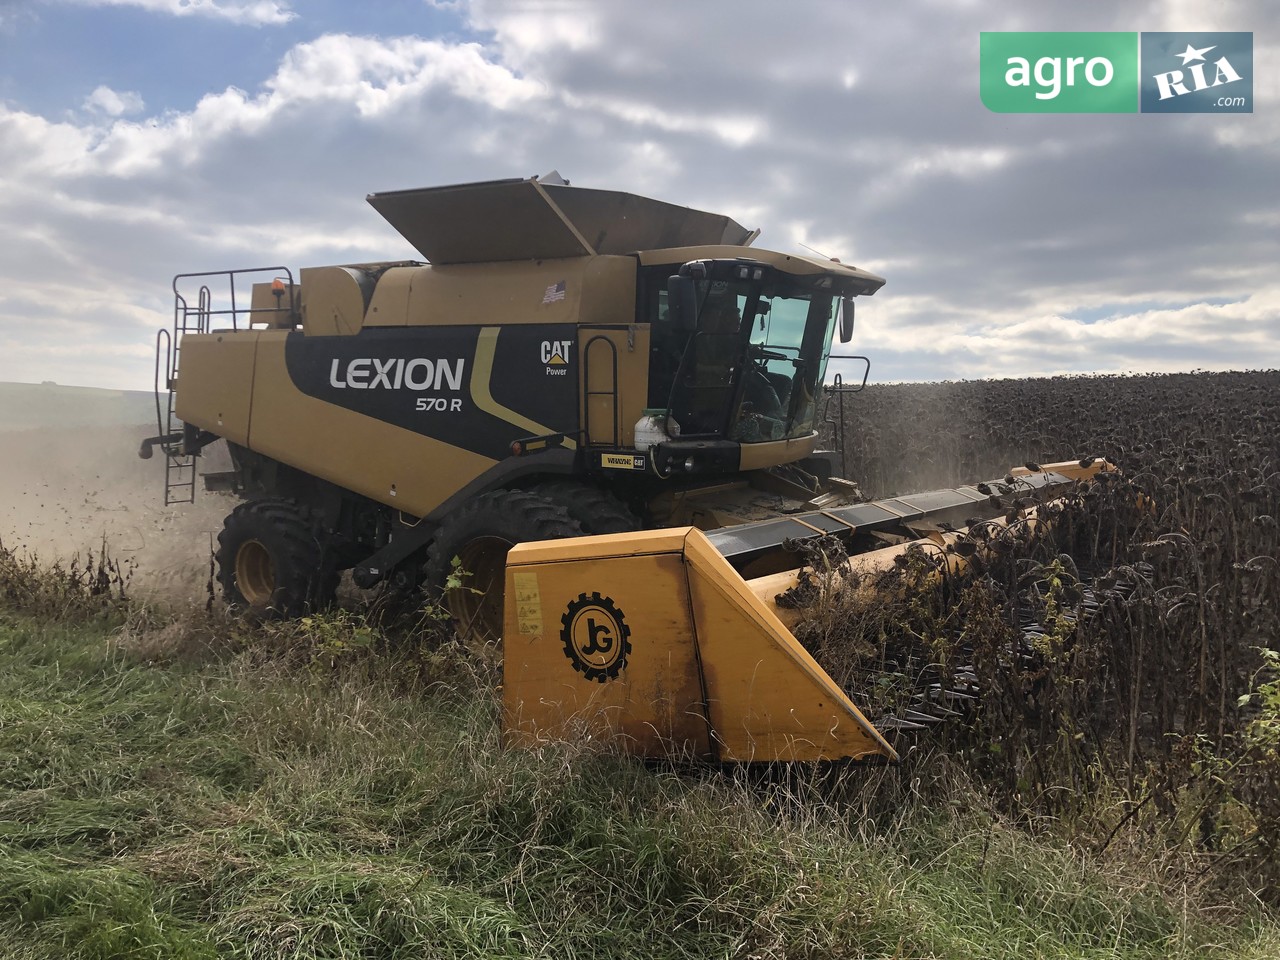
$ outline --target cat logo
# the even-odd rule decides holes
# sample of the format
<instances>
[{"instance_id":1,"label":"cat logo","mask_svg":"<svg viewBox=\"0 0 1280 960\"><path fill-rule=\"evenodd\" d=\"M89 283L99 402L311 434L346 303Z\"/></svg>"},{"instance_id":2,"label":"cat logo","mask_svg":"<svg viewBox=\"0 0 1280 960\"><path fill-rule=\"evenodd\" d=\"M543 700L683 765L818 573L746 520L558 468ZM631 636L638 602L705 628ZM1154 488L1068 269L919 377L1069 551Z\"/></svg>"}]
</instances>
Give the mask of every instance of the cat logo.
<instances>
[{"instance_id":1,"label":"cat logo","mask_svg":"<svg viewBox=\"0 0 1280 960\"><path fill-rule=\"evenodd\" d=\"M541 341L541 360L545 367L545 374L553 376L562 376L566 374L573 340L556 340L554 341Z\"/></svg>"},{"instance_id":2,"label":"cat logo","mask_svg":"<svg viewBox=\"0 0 1280 960\"><path fill-rule=\"evenodd\" d=\"M567 339L562 341L543 341L541 345L541 359L543 364L558 365L564 365L568 363L572 341Z\"/></svg>"}]
</instances>

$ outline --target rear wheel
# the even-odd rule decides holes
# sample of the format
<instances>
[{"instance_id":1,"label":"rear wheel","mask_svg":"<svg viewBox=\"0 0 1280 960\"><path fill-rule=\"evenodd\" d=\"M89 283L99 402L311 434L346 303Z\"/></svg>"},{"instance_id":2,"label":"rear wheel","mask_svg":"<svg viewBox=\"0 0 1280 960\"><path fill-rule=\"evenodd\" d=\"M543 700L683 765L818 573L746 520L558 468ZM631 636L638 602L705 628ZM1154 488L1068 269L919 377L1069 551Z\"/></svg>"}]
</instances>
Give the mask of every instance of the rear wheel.
<instances>
[{"instance_id":1,"label":"rear wheel","mask_svg":"<svg viewBox=\"0 0 1280 960\"><path fill-rule=\"evenodd\" d=\"M429 549L425 568L427 585L441 600L462 637L483 641L497 640L502 634L506 555L512 546L521 542L581 536L584 528L564 507L532 492L513 490L502 490L486 493L462 505L443 521Z\"/></svg>"},{"instance_id":2,"label":"rear wheel","mask_svg":"<svg viewBox=\"0 0 1280 960\"><path fill-rule=\"evenodd\" d=\"M534 492L564 507L573 519L580 523L585 533L592 535L608 534L634 531L640 528L639 518L617 497L609 491L587 484L570 480L557 480L544 483L535 488Z\"/></svg>"},{"instance_id":3,"label":"rear wheel","mask_svg":"<svg viewBox=\"0 0 1280 960\"><path fill-rule=\"evenodd\" d=\"M232 609L266 619L286 619L328 606L333 600L339 575L325 549L323 533L306 509L289 500L264 499L239 504L226 519L218 540L216 555L219 581L226 601Z\"/></svg>"}]
</instances>

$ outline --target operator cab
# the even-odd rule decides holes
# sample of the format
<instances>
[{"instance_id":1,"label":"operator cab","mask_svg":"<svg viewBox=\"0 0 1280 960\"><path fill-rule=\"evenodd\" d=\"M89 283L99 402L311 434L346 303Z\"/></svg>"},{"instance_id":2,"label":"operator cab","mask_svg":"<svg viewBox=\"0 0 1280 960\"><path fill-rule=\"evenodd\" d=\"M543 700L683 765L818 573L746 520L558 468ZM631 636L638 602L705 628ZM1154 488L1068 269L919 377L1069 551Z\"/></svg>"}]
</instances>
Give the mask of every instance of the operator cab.
<instances>
[{"instance_id":1,"label":"operator cab","mask_svg":"<svg viewBox=\"0 0 1280 960\"><path fill-rule=\"evenodd\" d=\"M817 400L836 327L846 341L852 330L852 297L867 290L859 280L830 273L792 274L760 261L741 258L730 260L702 260L665 268L648 268L642 295L650 311L652 355L648 406L666 412L666 433L672 440L748 444L805 438L816 431Z\"/></svg>"}]
</instances>

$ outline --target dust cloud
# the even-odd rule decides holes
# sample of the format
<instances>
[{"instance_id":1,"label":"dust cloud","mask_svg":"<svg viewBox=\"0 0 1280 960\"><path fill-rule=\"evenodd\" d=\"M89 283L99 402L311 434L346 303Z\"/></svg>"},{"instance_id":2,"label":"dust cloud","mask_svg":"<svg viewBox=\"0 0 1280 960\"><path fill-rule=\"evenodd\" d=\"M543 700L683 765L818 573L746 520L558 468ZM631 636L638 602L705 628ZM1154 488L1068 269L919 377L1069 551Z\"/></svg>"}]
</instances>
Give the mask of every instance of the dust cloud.
<instances>
[{"instance_id":1,"label":"dust cloud","mask_svg":"<svg viewBox=\"0 0 1280 960\"><path fill-rule=\"evenodd\" d=\"M45 562L99 554L105 541L109 555L132 569L131 594L146 598L178 602L203 601L207 596L211 543L236 501L227 495L207 493L197 478L195 503L164 506L165 457L159 450L150 461L137 457L140 440L157 432L154 424L133 427L105 425L16 430L0 428L0 541L9 547L32 552ZM229 469L229 459L219 443L198 463L202 472Z\"/></svg>"}]
</instances>

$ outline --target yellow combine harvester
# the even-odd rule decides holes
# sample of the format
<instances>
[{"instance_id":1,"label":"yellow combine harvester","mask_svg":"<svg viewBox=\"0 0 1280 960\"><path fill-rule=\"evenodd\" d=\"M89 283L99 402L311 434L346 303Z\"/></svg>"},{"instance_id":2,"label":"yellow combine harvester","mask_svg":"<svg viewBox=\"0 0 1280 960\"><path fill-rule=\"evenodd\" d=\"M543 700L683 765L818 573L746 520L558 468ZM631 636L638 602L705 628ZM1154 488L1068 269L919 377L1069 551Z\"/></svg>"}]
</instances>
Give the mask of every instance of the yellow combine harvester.
<instances>
[{"instance_id":1,"label":"yellow combine harvester","mask_svg":"<svg viewBox=\"0 0 1280 960\"><path fill-rule=\"evenodd\" d=\"M242 497L217 540L218 579L229 604L260 616L293 616L331 602L342 569L362 588L384 583L440 596L464 633L506 639L508 729L519 738L561 733L579 722L624 736L638 754L681 751L736 760L892 755L890 746L791 637L770 596L796 561L782 546L795 537L837 533L855 554L905 544L983 514L985 496L971 487L867 504L834 467L838 457L817 449L820 408L832 340L852 337L855 297L875 294L885 280L856 266L751 247L756 235L727 217L623 193L578 188L553 176L374 194L368 200L426 259L304 268L296 278L285 266L181 275L174 280L175 321L156 342L158 435L143 442L143 457L158 445L166 454L166 503L194 499L197 455L212 442L226 440L234 469L204 481ZM1019 486L1047 497L1075 482L1082 470L1065 468L1021 478ZM468 575L457 589L455 563Z\"/></svg>"}]
</instances>

